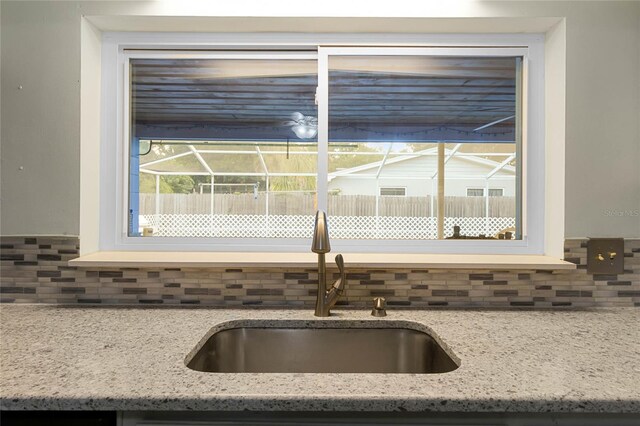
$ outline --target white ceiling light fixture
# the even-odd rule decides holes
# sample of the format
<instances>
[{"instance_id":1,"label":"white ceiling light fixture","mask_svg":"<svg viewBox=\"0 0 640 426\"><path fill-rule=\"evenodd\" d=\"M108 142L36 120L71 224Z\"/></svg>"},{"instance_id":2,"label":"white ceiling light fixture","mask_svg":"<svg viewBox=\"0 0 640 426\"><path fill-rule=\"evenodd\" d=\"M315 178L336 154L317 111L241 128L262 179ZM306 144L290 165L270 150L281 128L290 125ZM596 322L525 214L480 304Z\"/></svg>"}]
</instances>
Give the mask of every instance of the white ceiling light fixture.
<instances>
[{"instance_id":1,"label":"white ceiling light fixture","mask_svg":"<svg viewBox=\"0 0 640 426\"><path fill-rule=\"evenodd\" d=\"M298 138L303 139L309 139L314 137L317 135L318 127L318 121L316 117L310 116L306 116L299 112L294 112L291 116L292 121L286 122L285 125L289 125Z\"/></svg>"}]
</instances>

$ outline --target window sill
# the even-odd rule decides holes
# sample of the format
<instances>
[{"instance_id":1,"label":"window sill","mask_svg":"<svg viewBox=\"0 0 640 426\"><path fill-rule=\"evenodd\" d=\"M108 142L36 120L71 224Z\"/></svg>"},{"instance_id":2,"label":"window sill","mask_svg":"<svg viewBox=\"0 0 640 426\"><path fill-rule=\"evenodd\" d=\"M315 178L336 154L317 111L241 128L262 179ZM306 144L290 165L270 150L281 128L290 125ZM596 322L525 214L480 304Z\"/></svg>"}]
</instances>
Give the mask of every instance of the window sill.
<instances>
[{"instance_id":1,"label":"window sill","mask_svg":"<svg viewBox=\"0 0 640 426\"><path fill-rule=\"evenodd\" d=\"M104 251L85 255L69 261L69 266L82 267L103 267L172 268L176 267L205 268L311 268L318 266L316 255L312 253L282 253L260 252L256 253L230 252L162 252L140 251ZM451 254L393 254L371 253L351 253L346 255L345 263L350 268L434 269L512 270L516 269L537 270L569 270L577 268L575 264L548 256L540 255ZM329 252L328 256L331 261L333 256Z\"/></svg>"}]
</instances>

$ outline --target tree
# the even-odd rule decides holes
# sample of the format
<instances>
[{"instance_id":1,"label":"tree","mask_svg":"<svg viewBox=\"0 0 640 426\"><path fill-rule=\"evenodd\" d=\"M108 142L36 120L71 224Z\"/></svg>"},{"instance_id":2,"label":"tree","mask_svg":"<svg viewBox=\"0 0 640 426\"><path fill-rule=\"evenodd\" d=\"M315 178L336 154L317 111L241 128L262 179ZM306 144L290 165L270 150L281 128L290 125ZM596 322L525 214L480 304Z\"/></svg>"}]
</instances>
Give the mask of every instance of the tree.
<instances>
[{"instance_id":1,"label":"tree","mask_svg":"<svg viewBox=\"0 0 640 426\"><path fill-rule=\"evenodd\" d=\"M171 175L167 176L162 176L160 180L164 180L171 189L171 193L179 193L184 194L193 192L195 183L191 176L181 175Z\"/></svg>"},{"instance_id":2,"label":"tree","mask_svg":"<svg viewBox=\"0 0 640 426\"><path fill-rule=\"evenodd\" d=\"M383 157L383 153L379 147L368 144L360 143L347 146L330 146L331 151L339 153L329 155L329 172L333 172L379 161L381 161ZM356 155L355 152L365 152L376 153L380 155Z\"/></svg>"},{"instance_id":3,"label":"tree","mask_svg":"<svg viewBox=\"0 0 640 426\"><path fill-rule=\"evenodd\" d=\"M159 185L160 193L180 193L184 194L193 192L195 186L195 182L191 176L182 175L178 176L170 175L172 176L160 176ZM139 188L139 192L144 193L156 193L156 180L154 175L143 173L140 175Z\"/></svg>"}]
</instances>

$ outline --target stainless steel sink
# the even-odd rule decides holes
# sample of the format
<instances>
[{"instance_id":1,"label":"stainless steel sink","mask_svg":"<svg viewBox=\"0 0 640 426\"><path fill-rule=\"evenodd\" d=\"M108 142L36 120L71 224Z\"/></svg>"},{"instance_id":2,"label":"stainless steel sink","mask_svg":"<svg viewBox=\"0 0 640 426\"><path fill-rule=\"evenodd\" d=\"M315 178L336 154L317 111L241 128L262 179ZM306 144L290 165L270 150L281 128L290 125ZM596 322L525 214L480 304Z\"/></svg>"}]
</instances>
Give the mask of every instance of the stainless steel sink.
<instances>
[{"instance_id":1,"label":"stainless steel sink","mask_svg":"<svg viewBox=\"0 0 640 426\"><path fill-rule=\"evenodd\" d=\"M459 366L429 334L414 329L393 327L378 328L362 327L340 327L320 322L321 328L314 327L313 322L302 327L288 326L243 326L224 329L214 333L187 363L188 367L196 371L228 373L409 373L418 374L443 373L455 370Z\"/></svg>"}]
</instances>

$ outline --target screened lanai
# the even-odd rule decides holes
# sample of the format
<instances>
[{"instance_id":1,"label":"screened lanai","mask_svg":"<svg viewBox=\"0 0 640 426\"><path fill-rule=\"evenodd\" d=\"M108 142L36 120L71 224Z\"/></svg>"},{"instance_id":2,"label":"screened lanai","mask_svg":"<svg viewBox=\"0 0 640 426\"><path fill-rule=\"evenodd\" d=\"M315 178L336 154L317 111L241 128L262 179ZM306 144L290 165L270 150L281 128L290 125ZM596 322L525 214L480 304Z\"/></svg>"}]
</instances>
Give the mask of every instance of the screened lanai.
<instances>
[{"instance_id":1,"label":"screened lanai","mask_svg":"<svg viewBox=\"0 0 640 426\"><path fill-rule=\"evenodd\" d=\"M328 109L326 141L318 142L317 63L311 59L131 59L132 136L130 146L130 234L162 237L308 238L316 208L327 209L333 238L433 239L451 237L457 225L463 237L517 236L519 209L519 150L517 132L517 90L518 58L416 57L332 57L328 67Z\"/></svg>"},{"instance_id":2,"label":"screened lanai","mask_svg":"<svg viewBox=\"0 0 640 426\"><path fill-rule=\"evenodd\" d=\"M304 146L274 147L246 144L242 150L236 142L154 141L153 146L172 146L172 154L159 158L157 154L140 164L140 172L152 180L153 192L141 193L141 224L154 228L154 236L211 236L215 235L246 236L303 237L307 231L306 224L318 205L314 187L317 151ZM427 157L437 161L437 149L427 149L413 153L392 153L388 148L382 152L357 153L363 163L356 172L348 168L329 173L330 183L346 178L372 184L377 188L397 188L385 184L389 181L414 181L427 185L427 196L381 195L379 190L372 194L347 194L334 190L329 198L329 211L333 211L332 224L336 235L365 238L367 234L378 235L365 225L358 226L356 221L378 223L378 228L385 224L388 235L430 236L436 231L433 225L407 232L408 224L415 220L416 202L423 205L419 217L432 222L437 219L435 188L437 184L437 169L424 168L427 177L394 171L391 177L384 171L397 164ZM508 203L512 202L512 196L493 196L486 190L481 196L461 194L446 197L450 209L459 215L446 217L447 231L452 232L456 224L469 232L492 235L515 225ZM474 184L474 189L491 189L493 180L499 180L502 186L515 184L514 168L508 165L515 154L506 152L474 153L460 152L461 143L444 150L446 164L453 159L464 158L474 173L448 175L446 179L451 183L465 182ZM170 176L204 177L188 194L161 193L162 178ZM298 181L294 187L272 183L278 179ZM344 151L331 151L330 155L342 155ZM210 228L213 222L219 229Z\"/></svg>"}]
</instances>

